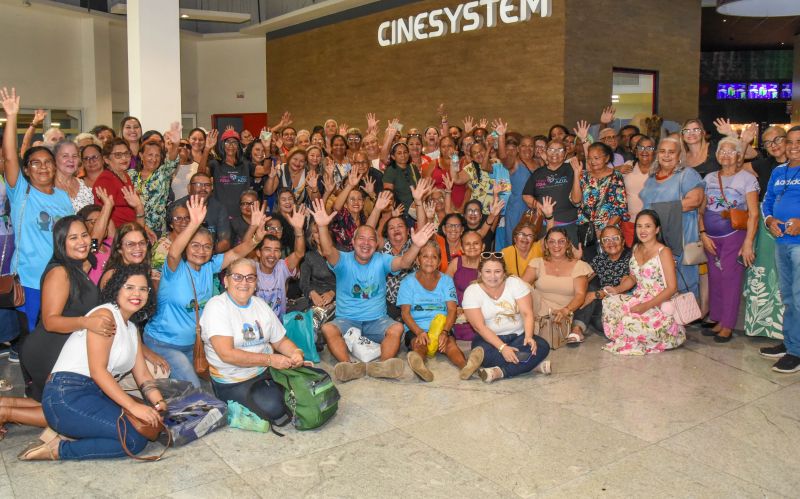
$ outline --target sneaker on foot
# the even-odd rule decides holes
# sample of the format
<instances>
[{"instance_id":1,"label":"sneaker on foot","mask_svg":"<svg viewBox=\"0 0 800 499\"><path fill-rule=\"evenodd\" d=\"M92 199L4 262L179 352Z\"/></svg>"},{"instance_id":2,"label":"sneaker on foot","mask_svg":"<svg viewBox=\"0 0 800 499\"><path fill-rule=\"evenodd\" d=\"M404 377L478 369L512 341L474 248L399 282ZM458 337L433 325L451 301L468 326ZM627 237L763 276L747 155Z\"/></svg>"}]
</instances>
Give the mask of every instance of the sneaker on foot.
<instances>
[{"instance_id":1,"label":"sneaker on foot","mask_svg":"<svg viewBox=\"0 0 800 499\"><path fill-rule=\"evenodd\" d=\"M338 362L334 368L334 376L337 381L344 382L364 377L366 374L366 365L362 362Z\"/></svg>"},{"instance_id":2,"label":"sneaker on foot","mask_svg":"<svg viewBox=\"0 0 800 499\"><path fill-rule=\"evenodd\" d=\"M759 352L761 356L769 358L782 358L786 353L786 348L784 343L781 343L774 346L760 348Z\"/></svg>"},{"instance_id":3,"label":"sneaker on foot","mask_svg":"<svg viewBox=\"0 0 800 499\"><path fill-rule=\"evenodd\" d=\"M402 376L404 368L404 364L399 358L393 358L383 361L376 361L368 363L366 367L366 371L369 376L377 378L385 378L396 379Z\"/></svg>"},{"instance_id":4,"label":"sneaker on foot","mask_svg":"<svg viewBox=\"0 0 800 499\"><path fill-rule=\"evenodd\" d=\"M17 364L21 361L19 359L19 355L16 345L11 345L8 357L8 362Z\"/></svg>"},{"instance_id":5,"label":"sneaker on foot","mask_svg":"<svg viewBox=\"0 0 800 499\"><path fill-rule=\"evenodd\" d=\"M483 361L485 353L483 347L476 347L471 351L465 367L460 370L460 380L467 380L471 378L475 371L479 369Z\"/></svg>"},{"instance_id":6,"label":"sneaker on foot","mask_svg":"<svg viewBox=\"0 0 800 499\"><path fill-rule=\"evenodd\" d=\"M486 383L491 383L504 377L502 370L498 367L491 367L489 368L483 368L478 370L479 377Z\"/></svg>"},{"instance_id":7,"label":"sneaker on foot","mask_svg":"<svg viewBox=\"0 0 800 499\"><path fill-rule=\"evenodd\" d=\"M534 371L542 374L549 375L551 374L551 362L548 360L544 360L534 368Z\"/></svg>"},{"instance_id":8,"label":"sneaker on foot","mask_svg":"<svg viewBox=\"0 0 800 499\"><path fill-rule=\"evenodd\" d=\"M429 382L433 381L434 375L426 365L424 359L416 351L409 351L407 358L408 364L413 372L424 381Z\"/></svg>"},{"instance_id":9,"label":"sneaker on foot","mask_svg":"<svg viewBox=\"0 0 800 499\"><path fill-rule=\"evenodd\" d=\"M772 370L777 372L784 373L792 373L800 371L800 357L787 353L777 362L773 365Z\"/></svg>"}]
</instances>

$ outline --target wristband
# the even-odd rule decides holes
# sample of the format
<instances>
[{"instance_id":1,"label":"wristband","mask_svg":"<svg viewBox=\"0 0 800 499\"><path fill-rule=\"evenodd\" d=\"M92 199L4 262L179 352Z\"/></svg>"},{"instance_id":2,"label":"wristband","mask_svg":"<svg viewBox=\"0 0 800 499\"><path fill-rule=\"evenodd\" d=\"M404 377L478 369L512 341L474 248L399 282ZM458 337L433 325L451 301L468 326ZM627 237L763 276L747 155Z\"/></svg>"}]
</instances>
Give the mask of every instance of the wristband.
<instances>
[{"instance_id":1,"label":"wristband","mask_svg":"<svg viewBox=\"0 0 800 499\"><path fill-rule=\"evenodd\" d=\"M267 354L267 367L271 367L271 354Z\"/></svg>"},{"instance_id":2,"label":"wristband","mask_svg":"<svg viewBox=\"0 0 800 499\"><path fill-rule=\"evenodd\" d=\"M135 217L138 218L145 218L145 214L136 214Z\"/></svg>"},{"instance_id":3,"label":"wristband","mask_svg":"<svg viewBox=\"0 0 800 499\"><path fill-rule=\"evenodd\" d=\"M252 238L252 243L257 245L258 243L259 245L260 241L257 237L257 234L255 233L253 233Z\"/></svg>"}]
</instances>

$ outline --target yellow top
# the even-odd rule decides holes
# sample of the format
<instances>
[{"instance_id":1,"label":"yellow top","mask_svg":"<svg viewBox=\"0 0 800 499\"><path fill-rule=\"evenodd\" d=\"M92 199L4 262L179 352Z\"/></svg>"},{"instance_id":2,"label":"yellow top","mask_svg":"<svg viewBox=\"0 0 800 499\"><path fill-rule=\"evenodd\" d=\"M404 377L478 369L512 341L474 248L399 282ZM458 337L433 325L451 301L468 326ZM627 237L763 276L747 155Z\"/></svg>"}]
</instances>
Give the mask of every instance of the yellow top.
<instances>
[{"instance_id":1,"label":"yellow top","mask_svg":"<svg viewBox=\"0 0 800 499\"><path fill-rule=\"evenodd\" d=\"M508 275L516 275L514 276L522 277L529 263L533 258L542 257L543 253L542 240L533 243L527 257L522 257L513 245L507 247L502 250L503 255Z\"/></svg>"}]
</instances>

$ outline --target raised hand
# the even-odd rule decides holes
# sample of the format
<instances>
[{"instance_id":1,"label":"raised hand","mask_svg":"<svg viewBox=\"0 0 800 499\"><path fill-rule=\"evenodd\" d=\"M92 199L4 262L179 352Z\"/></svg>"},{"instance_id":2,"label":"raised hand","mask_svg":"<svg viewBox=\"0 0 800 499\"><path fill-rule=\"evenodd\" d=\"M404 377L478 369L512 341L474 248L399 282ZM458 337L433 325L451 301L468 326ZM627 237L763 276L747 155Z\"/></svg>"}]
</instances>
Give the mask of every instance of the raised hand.
<instances>
[{"instance_id":1,"label":"raised hand","mask_svg":"<svg viewBox=\"0 0 800 499\"><path fill-rule=\"evenodd\" d=\"M101 203L104 207L108 206L109 207L113 207L113 197L108 194L106 190L102 187L97 187L95 190L95 196Z\"/></svg>"},{"instance_id":2,"label":"raised hand","mask_svg":"<svg viewBox=\"0 0 800 499\"><path fill-rule=\"evenodd\" d=\"M254 207L251 216L250 226L256 228L254 236L261 241L267 235L266 228L266 224L272 217L266 214L268 203L265 201Z\"/></svg>"},{"instance_id":3,"label":"raised hand","mask_svg":"<svg viewBox=\"0 0 800 499\"><path fill-rule=\"evenodd\" d=\"M263 127L260 134L259 135L259 139L262 144L266 150L266 155L269 156L270 154L270 146L272 139L272 133L269 133L268 137L265 139L261 139L262 134L267 133L268 133L267 127Z\"/></svg>"},{"instance_id":4,"label":"raised hand","mask_svg":"<svg viewBox=\"0 0 800 499\"><path fill-rule=\"evenodd\" d=\"M464 132L466 135L474 129L474 118L471 116L465 116L462 121Z\"/></svg>"},{"instance_id":5,"label":"raised hand","mask_svg":"<svg viewBox=\"0 0 800 499\"><path fill-rule=\"evenodd\" d=\"M446 108L444 103L440 103L437 109L437 114L444 120L446 119L447 115L447 113Z\"/></svg>"},{"instance_id":6,"label":"raised hand","mask_svg":"<svg viewBox=\"0 0 800 499\"><path fill-rule=\"evenodd\" d=\"M292 215L288 219L289 224L296 230L302 231L305 222L307 210L306 212L306 206L302 205L294 208Z\"/></svg>"},{"instance_id":7,"label":"raised hand","mask_svg":"<svg viewBox=\"0 0 800 499\"><path fill-rule=\"evenodd\" d=\"M442 178L444 185L445 183L446 191L452 191L454 185L454 181L451 178L449 174L444 174Z\"/></svg>"},{"instance_id":8,"label":"raised hand","mask_svg":"<svg viewBox=\"0 0 800 499\"><path fill-rule=\"evenodd\" d=\"M713 122L718 132L723 135L730 136L737 136L736 132L734 131L732 127L729 119L723 118L717 118Z\"/></svg>"},{"instance_id":9,"label":"raised hand","mask_svg":"<svg viewBox=\"0 0 800 499\"><path fill-rule=\"evenodd\" d=\"M37 109L36 111L35 109L34 117L31 123L33 125L38 126L42 124L44 120L47 115L46 111L42 109Z\"/></svg>"},{"instance_id":10,"label":"raised hand","mask_svg":"<svg viewBox=\"0 0 800 499\"><path fill-rule=\"evenodd\" d=\"M319 176L317 172L313 169L311 169L306 173L305 180L305 184L307 188L312 190L316 190L318 186Z\"/></svg>"},{"instance_id":11,"label":"raised hand","mask_svg":"<svg viewBox=\"0 0 800 499\"><path fill-rule=\"evenodd\" d=\"M392 194L389 190L384 190L377 196L374 207L375 210L382 211L386 209L391 203L392 198Z\"/></svg>"},{"instance_id":12,"label":"raised hand","mask_svg":"<svg viewBox=\"0 0 800 499\"><path fill-rule=\"evenodd\" d=\"M498 118L492 122L492 125L499 135L500 136L504 136L507 130L507 122L504 123L500 118Z\"/></svg>"},{"instance_id":13,"label":"raised hand","mask_svg":"<svg viewBox=\"0 0 800 499\"><path fill-rule=\"evenodd\" d=\"M346 136L347 132L347 131L349 128L347 124L346 123L342 123L339 127L339 135Z\"/></svg>"},{"instance_id":14,"label":"raised hand","mask_svg":"<svg viewBox=\"0 0 800 499\"><path fill-rule=\"evenodd\" d=\"M281 117L279 124L279 127L282 128L286 127L292 124L293 123L293 119L292 115L289 111L285 111Z\"/></svg>"},{"instance_id":15,"label":"raised hand","mask_svg":"<svg viewBox=\"0 0 800 499\"><path fill-rule=\"evenodd\" d=\"M141 206L143 207L143 203L140 196L135 190L133 186L124 186L121 191L126 202L130 207L135 209Z\"/></svg>"},{"instance_id":16,"label":"raised hand","mask_svg":"<svg viewBox=\"0 0 800 499\"><path fill-rule=\"evenodd\" d=\"M572 168L575 175L580 176L583 171L583 163L576 157L578 156L573 156L569 161L570 165Z\"/></svg>"},{"instance_id":17,"label":"raised hand","mask_svg":"<svg viewBox=\"0 0 800 499\"><path fill-rule=\"evenodd\" d=\"M401 217L405 210L405 205L401 203L399 203L392 209L391 213L391 217Z\"/></svg>"},{"instance_id":18,"label":"raised hand","mask_svg":"<svg viewBox=\"0 0 800 499\"><path fill-rule=\"evenodd\" d=\"M336 212L328 213L325 208L325 203L320 199L315 199L312 203L311 213L316 223L319 227L323 227L328 226L332 219L336 216Z\"/></svg>"},{"instance_id":19,"label":"raised hand","mask_svg":"<svg viewBox=\"0 0 800 499\"><path fill-rule=\"evenodd\" d=\"M234 127L231 125L227 125L225 129L227 131L236 131Z\"/></svg>"},{"instance_id":20,"label":"raised hand","mask_svg":"<svg viewBox=\"0 0 800 499\"><path fill-rule=\"evenodd\" d=\"M486 129L488 122L487 118L483 117L479 119L478 127L481 128Z\"/></svg>"},{"instance_id":21,"label":"raised hand","mask_svg":"<svg viewBox=\"0 0 800 499\"><path fill-rule=\"evenodd\" d=\"M165 133L165 142L170 140L172 144L176 144L180 143L181 137L182 127L180 122L176 121L171 123L170 130Z\"/></svg>"},{"instance_id":22,"label":"raised hand","mask_svg":"<svg viewBox=\"0 0 800 499\"><path fill-rule=\"evenodd\" d=\"M758 130L758 124L754 122L749 124L744 127L742 131L740 136L740 140L743 144L747 145L752 143L757 134Z\"/></svg>"},{"instance_id":23,"label":"raised hand","mask_svg":"<svg viewBox=\"0 0 800 499\"><path fill-rule=\"evenodd\" d=\"M218 142L219 133L217 129L211 129L207 135L206 138L205 148L208 150L212 150Z\"/></svg>"},{"instance_id":24,"label":"raised hand","mask_svg":"<svg viewBox=\"0 0 800 499\"><path fill-rule=\"evenodd\" d=\"M506 203L502 200L496 200L498 201L492 203L490 210L490 214L496 219L500 214L502 210Z\"/></svg>"},{"instance_id":25,"label":"raised hand","mask_svg":"<svg viewBox=\"0 0 800 499\"><path fill-rule=\"evenodd\" d=\"M587 121L583 120L579 120L576 124L576 128L573 128L573 131L578 138L584 143L588 138L588 133L590 125Z\"/></svg>"},{"instance_id":26,"label":"raised hand","mask_svg":"<svg viewBox=\"0 0 800 499\"><path fill-rule=\"evenodd\" d=\"M427 223L423 228L416 232L413 227L411 230L411 239L413 244L419 248L420 248L432 237L436 230L434 223Z\"/></svg>"},{"instance_id":27,"label":"raised hand","mask_svg":"<svg viewBox=\"0 0 800 499\"><path fill-rule=\"evenodd\" d=\"M375 113L367 113L366 117L367 119L367 130L375 130L376 132L379 122L379 121L376 117Z\"/></svg>"},{"instance_id":28,"label":"raised hand","mask_svg":"<svg viewBox=\"0 0 800 499\"><path fill-rule=\"evenodd\" d=\"M14 86L9 93L8 88L4 87L0 91L0 98L2 101L2 105L5 112L7 116L12 115L18 114L20 106L20 97L16 93Z\"/></svg>"},{"instance_id":29,"label":"raised hand","mask_svg":"<svg viewBox=\"0 0 800 499\"><path fill-rule=\"evenodd\" d=\"M207 206L203 199L196 195L191 195L186 204L187 211L189 211L190 221L190 225L196 228L200 226L205 219L207 212ZM257 210L253 210L253 214L251 216L251 220L256 214Z\"/></svg>"},{"instance_id":30,"label":"raised hand","mask_svg":"<svg viewBox=\"0 0 800 499\"><path fill-rule=\"evenodd\" d=\"M333 175L326 172L323 176L323 184L326 193L332 193L336 187Z\"/></svg>"},{"instance_id":31,"label":"raised hand","mask_svg":"<svg viewBox=\"0 0 800 499\"><path fill-rule=\"evenodd\" d=\"M612 106L608 106L603 109L600 118L600 123L605 124L609 124L614 121L616 109Z\"/></svg>"},{"instance_id":32,"label":"raised hand","mask_svg":"<svg viewBox=\"0 0 800 499\"><path fill-rule=\"evenodd\" d=\"M424 204L425 215L426 213L427 218L432 220L435 215L435 205L434 201L430 200Z\"/></svg>"},{"instance_id":33,"label":"raised hand","mask_svg":"<svg viewBox=\"0 0 800 499\"><path fill-rule=\"evenodd\" d=\"M549 196L544 196L540 204L542 213L547 219L552 218L556 204L553 198Z\"/></svg>"},{"instance_id":34,"label":"raised hand","mask_svg":"<svg viewBox=\"0 0 800 499\"><path fill-rule=\"evenodd\" d=\"M353 189L357 187L362 178L362 175L356 171L352 170L348 176L348 183Z\"/></svg>"}]
</instances>

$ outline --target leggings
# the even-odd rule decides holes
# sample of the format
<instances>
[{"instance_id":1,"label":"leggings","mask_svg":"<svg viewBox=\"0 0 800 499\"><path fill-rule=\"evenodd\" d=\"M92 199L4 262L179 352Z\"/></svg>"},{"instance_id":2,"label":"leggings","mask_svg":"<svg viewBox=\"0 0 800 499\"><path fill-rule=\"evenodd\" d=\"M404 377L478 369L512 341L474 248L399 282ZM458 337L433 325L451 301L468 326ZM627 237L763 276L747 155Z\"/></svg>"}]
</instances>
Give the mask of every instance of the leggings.
<instances>
[{"instance_id":1,"label":"leggings","mask_svg":"<svg viewBox=\"0 0 800 499\"><path fill-rule=\"evenodd\" d=\"M246 407L261 418L273 422L280 421L287 413L284 399L283 388L269 378L269 373L266 369L263 373L253 378L237 383L222 383L212 380L212 386L216 397L223 401L233 400Z\"/></svg>"}]
</instances>

